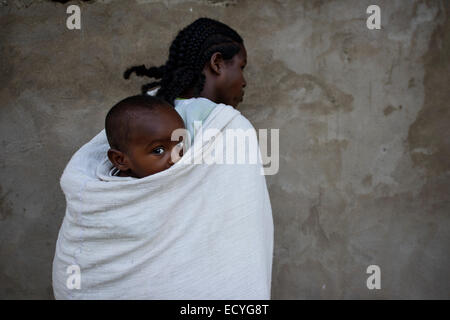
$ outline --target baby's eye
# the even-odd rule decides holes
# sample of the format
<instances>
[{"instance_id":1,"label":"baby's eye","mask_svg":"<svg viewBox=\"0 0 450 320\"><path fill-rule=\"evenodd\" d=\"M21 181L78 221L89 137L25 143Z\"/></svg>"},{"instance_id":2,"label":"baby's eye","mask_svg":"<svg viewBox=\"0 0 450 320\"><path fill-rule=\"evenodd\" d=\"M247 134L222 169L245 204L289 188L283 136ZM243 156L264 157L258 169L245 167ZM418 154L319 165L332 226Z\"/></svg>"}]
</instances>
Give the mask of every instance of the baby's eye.
<instances>
[{"instance_id":1,"label":"baby's eye","mask_svg":"<svg viewBox=\"0 0 450 320\"><path fill-rule=\"evenodd\" d=\"M163 153L164 152L164 148L162 147L157 147L159 148L155 148L152 152L153 154L157 154L159 155Z\"/></svg>"}]
</instances>

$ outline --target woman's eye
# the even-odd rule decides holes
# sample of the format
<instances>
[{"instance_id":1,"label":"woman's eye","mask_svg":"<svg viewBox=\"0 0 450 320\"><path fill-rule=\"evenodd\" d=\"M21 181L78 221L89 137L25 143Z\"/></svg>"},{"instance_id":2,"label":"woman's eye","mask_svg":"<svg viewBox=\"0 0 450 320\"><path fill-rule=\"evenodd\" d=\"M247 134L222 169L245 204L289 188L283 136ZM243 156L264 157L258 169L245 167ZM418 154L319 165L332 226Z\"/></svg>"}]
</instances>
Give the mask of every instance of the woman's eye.
<instances>
[{"instance_id":1,"label":"woman's eye","mask_svg":"<svg viewBox=\"0 0 450 320\"><path fill-rule=\"evenodd\" d=\"M157 148L152 151L153 154L157 154L159 155L163 153L164 152L164 148L160 147Z\"/></svg>"}]
</instances>

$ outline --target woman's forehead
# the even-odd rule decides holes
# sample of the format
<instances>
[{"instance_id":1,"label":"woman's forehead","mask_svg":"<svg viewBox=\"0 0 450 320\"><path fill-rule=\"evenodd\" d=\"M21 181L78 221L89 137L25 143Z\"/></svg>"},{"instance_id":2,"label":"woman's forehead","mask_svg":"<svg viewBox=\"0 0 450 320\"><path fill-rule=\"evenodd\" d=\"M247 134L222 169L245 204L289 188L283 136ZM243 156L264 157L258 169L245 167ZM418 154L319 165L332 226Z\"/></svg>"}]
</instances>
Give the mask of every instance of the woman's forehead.
<instances>
[{"instance_id":1,"label":"woman's forehead","mask_svg":"<svg viewBox=\"0 0 450 320\"><path fill-rule=\"evenodd\" d=\"M231 60L233 64L247 63L247 54L245 49L246 48L241 45L241 49L233 58L232 56L232 60Z\"/></svg>"},{"instance_id":2,"label":"woman's forehead","mask_svg":"<svg viewBox=\"0 0 450 320\"><path fill-rule=\"evenodd\" d=\"M241 46L241 50L240 50L238 55L246 62L247 62L247 52L245 47L242 43Z\"/></svg>"}]
</instances>

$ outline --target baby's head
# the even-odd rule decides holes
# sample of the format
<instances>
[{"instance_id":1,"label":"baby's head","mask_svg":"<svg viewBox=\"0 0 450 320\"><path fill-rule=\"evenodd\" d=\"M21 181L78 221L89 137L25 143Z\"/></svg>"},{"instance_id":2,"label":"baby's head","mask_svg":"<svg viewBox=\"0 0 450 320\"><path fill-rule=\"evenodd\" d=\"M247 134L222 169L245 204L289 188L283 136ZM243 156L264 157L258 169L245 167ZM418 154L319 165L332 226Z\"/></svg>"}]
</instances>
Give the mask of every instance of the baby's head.
<instances>
[{"instance_id":1,"label":"baby's head","mask_svg":"<svg viewBox=\"0 0 450 320\"><path fill-rule=\"evenodd\" d=\"M174 108L164 101L158 98L146 95L140 95L127 98L121 101L111 108L105 119L105 129L110 148L108 152L108 158L120 172L119 176L130 176L138 178L142 178L170 168L183 154L183 150L180 144L182 137L177 141L171 141L172 132L177 129L185 128L183 120Z\"/></svg>"}]
</instances>

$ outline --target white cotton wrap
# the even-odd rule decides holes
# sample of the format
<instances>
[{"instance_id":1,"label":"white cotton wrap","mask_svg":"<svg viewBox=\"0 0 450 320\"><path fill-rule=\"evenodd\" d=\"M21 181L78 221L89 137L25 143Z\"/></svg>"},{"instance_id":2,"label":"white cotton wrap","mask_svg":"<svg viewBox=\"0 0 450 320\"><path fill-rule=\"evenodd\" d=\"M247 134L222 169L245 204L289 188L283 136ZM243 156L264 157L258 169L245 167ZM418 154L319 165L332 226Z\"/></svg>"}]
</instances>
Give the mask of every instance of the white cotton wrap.
<instances>
[{"instance_id":1,"label":"white cotton wrap","mask_svg":"<svg viewBox=\"0 0 450 320\"><path fill-rule=\"evenodd\" d=\"M192 151L197 144L202 151L215 146L209 141L196 140L194 144L176 164L169 169L141 179L109 176L111 164L107 158L108 144L104 130L74 154L64 171L61 181L67 204L64 220L59 233L53 265L53 286L55 299L270 299L273 249L273 219L265 178L261 173L262 164L194 164L193 158L200 156ZM248 120L230 106L218 104L206 120L203 129L216 128L223 133L225 129L248 129L255 130ZM77 266L80 271L80 285L79 289L68 284L76 274L71 266Z\"/></svg>"}]
</instances>

